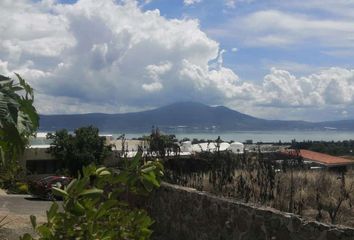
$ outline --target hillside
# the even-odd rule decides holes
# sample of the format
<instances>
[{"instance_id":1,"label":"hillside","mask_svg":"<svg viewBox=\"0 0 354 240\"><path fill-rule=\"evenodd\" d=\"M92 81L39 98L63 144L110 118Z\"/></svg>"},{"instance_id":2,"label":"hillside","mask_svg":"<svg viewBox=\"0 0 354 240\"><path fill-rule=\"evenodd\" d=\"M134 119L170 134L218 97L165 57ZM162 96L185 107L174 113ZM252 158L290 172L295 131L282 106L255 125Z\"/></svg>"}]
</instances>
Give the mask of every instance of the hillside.
<instances>
[{"instance_id":1,"label":"hillside","mask_svg":"<svg viewBox=\"0 0 354 240\"><path fill-rule=\"evenodd\" d=\"M52 131L64 128L71 130L82 126L91 125L97 126L102 131L110 132L119 131L149 131L152 126L157 126L162 129L169 130L177 129L194 130L211 130L211 129L224 131L233 130L292 130L299 129L303 130L307 129L312 130L316 129L333 128L341 130L354 129L354 121L349 120L345 121L338 121L314 123L302 121L293 121L267 120L254 117L239 112L222 106L212 107L200 103L190 102L183 102L169 105L152 110L132 113L116 114L106 114L98 113L82 114L60 115L41 115L40 126L40 131Z\"/></svg>"}]
</instances>

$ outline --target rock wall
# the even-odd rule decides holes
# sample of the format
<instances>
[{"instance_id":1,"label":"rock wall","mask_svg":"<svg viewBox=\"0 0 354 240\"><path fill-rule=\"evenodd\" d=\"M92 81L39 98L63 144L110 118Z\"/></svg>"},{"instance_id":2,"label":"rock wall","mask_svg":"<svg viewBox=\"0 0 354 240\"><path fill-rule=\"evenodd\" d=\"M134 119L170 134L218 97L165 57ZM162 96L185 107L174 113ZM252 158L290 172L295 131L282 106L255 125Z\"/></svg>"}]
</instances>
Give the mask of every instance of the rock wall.
<instances>
[{"instance_id":1,"label":"rock wall","mask_svg":"<svg viewBox=\"0 0 354 240\"><path fill-rule=\"evenodd\" d=\"M246 204L227 199L214 196L210 194L192 189L164 183L159 190L153 193L148 203L148 210L155 221L153 239L158 240L224 240L228 239L243 240L259 240L263 239L276 240L335 240L337 239L354 240L354 229L328 225L317 222L307 222L295 215L281 212L273 209L263 208L259 208Z\"/></svg>"}]
</instances>

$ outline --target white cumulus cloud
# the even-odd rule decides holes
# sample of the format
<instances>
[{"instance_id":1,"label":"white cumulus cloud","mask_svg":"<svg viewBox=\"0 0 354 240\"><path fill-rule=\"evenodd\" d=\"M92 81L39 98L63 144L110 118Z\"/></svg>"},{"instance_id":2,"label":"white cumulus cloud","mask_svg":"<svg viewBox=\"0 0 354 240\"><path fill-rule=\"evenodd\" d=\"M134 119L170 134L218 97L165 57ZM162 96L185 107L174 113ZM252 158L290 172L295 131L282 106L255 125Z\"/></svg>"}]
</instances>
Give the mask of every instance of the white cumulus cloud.
<instances>
[{"instance_id":1,"label":"white cumulus cloud","mask_svg":"<svg viewBox=\"0 0 354 240\"><path fill-rule=\"evenodd\" d=\"M308 76L300 77L296 77L288 72L288 71L272 68L270 73L265 76L262 88L264 92L262 100L262 104L268 104L273 106L300 107L312 107L328 105L349 105L353 103L354 97L354 70L333 67Z\"/></svg>"},{"instance_id":2,"label":"white cumulus cloud","mask_svg":"<svg viewBox=\"0 0 354 240\"><path fill-rule=\"evenodd\" d=\"M102 111L119 111L122 107L143 108L184 100L212 102L223 102L225 98L235 97L237 92L242 92L243 84L232 70L222 66L222 61L217 68L209 62L217 61L219 54L219 44L210 38L200 29L198 20L188 19L165 19L158 10L143 11L134 0L121 3L109 0L98 1L90 0L81 0L74 4L59 4L54 1L33 2L25 0L20 0L15 3L9 1L1 2L0 10L4 19L13 19L0 23L3 30L1 33L0 66L6 74L16 71L23 74L33 85L42 100L37 105L41 113L62 112L64 108L56 108L61 100L65 106L71 98L71 106L67 108L67 112L82 111L81 104L92 104L94 111L100 111L98 106L102 105ZM57 97L57 101L53 103L53 97Z\"/></svg>"},{"instance_id":3,"label":"white cumulus cloud","mask_svg":"<svg viewBox=\"0 0 354 240\"><path fill-rule=\"evenodd\" d=\"M184 0L184 4L188 6L191 5L198 3L199 3L203 0Z\"/></svg>"}]
</instances>

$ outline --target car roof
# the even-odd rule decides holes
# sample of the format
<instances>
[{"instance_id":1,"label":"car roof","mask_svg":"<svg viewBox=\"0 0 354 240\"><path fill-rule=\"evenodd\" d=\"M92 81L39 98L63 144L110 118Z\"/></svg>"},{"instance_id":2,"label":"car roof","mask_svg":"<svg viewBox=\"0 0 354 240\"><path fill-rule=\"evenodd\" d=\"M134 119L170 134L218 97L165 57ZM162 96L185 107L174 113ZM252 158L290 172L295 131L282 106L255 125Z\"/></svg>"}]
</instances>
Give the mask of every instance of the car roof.
<instances>
[{"instance_id":1,"label":"car roof","mask_svg":"<svg viewBox=\"0 0 354 240\"><path fill-rule=\"evenodd\" d=\"M64 176L49 176L45 177L39 180L42 181L48 181L56 179L68 179L68 177Z\"/></svg>"}]
</instances>

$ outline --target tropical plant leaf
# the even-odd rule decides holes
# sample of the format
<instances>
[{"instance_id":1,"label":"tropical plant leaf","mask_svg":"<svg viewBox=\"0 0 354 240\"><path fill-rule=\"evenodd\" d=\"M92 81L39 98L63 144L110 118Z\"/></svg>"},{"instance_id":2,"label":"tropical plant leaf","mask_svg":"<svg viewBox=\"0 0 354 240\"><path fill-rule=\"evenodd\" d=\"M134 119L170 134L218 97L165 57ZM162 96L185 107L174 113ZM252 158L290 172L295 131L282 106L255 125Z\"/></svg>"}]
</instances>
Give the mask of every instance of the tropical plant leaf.
<instances>
[{"instance_id":1,"label":"tropical plant leaf","mask_svg":"<svg viewBox=\"0 0 354 240\"><path fill-rule=\"evenodd\" d=\"M53 186L52 191L56 196L64 197L68 197L68 193L64 190L56 187L54 187Z\"/></svg>"},{"instance_id":2,"label":"tropical plant leaf","mask_svg":"<svg viewBox=\"0 0 354 240\"><path fill-rule=\"evenodd\" d=\"M13 161L20 154L21 154L28 143L28 137L34 134L38 127L39 118L35 108L33 105L33 90L19 74L16 74L18 80L16 81L0 74L0 153L1 159L0 163L4 166L6 161Z\"/></svg>"},{"instance_id":3,"label":"tropical plant leaf","mask_svg":"<svg viewBox=\"0 0 354 240\"><path fill-rule=\"evenodd\" d=\"M11 78L1 75L0 76L0 81L9 81L10 79Z\"/></svg>"},{"instance_id":4,"label":"tropical plant leaf","mask_svg":"<svg viewBox=\"0 0 354 240\"><path fill-rule=\"evenodd\" d=\"M94 197L99 196L103 194L103 190L101 189L94 188L85 190L81 193L78 195L80 196L83 197L81 196L88 197Z\"/></svg>"},{"instance_id":5,"label":"tropical plant leaf","mask_svg":"<svg viewBox=\"0 0 354 240\"><path fill-rule=\"evenodd\" d=\"M47 210L47 217L48 221L51 221L52 219L56 214L58 212L59 206L55 201L51 206L49 210L48 212Z\"/></svg>"}]
</instances>

